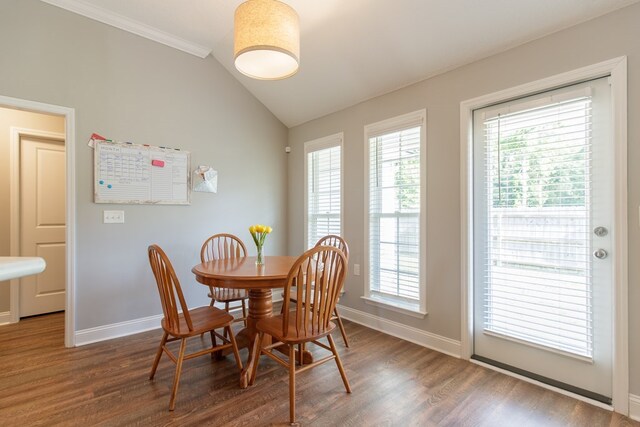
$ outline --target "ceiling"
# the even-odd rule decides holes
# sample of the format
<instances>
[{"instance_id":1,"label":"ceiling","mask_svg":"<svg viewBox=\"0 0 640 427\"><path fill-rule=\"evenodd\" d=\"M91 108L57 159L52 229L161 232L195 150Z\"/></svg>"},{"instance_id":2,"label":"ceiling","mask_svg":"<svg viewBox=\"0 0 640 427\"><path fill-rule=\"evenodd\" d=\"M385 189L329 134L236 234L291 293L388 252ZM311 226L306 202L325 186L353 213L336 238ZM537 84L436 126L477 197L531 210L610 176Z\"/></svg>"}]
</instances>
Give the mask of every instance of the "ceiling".
<instances>
[{"instance_id":1,"label":"ceiling","mask_svg":"<svg viewBox=\"0 0 640 427\"><path fill-rule=\"evenodd\" d=\"M446 71L505 50L639 1L635 0L300 0L283 0L299 13L301 28L301 64L298 73L289 79L277 81L252 80L238 72L233 66L233 18L235 9L243 0L41 0L49 3L202 57L212 55L277 117L289 128Z\"/></svg>"}]
</instances>

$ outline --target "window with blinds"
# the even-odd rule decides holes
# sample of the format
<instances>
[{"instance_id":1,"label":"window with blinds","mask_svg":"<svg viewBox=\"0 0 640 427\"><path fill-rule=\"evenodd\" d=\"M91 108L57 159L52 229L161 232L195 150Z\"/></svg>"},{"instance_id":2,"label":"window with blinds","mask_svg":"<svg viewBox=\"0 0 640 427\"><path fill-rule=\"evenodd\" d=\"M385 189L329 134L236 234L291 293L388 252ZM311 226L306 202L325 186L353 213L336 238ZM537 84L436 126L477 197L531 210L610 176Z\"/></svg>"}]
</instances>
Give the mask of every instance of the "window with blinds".
<instances>
[{"instance_id":1,"label":"window with blinds","mask_svg":"<svg viewBox=\"0 0 640 427\"><path fill-rule=\"evenodd\" d=\"M592 356L592 267L590 230L591 156L591 99L588 90L578 93L564 94L562 98L548 98L533 105L498 108L486 114L483 123L485 150L486 237L484 290L484 328L486 332L588 358Z\"/></svg>"},{"instance_id":2,"label":"window with blinds","mask_svg":"<svg viewBox=\"0 0 640 427\"><path fill-rule=\"evenodd\" d=\"M306 247L311 249L321 237L331 234L341 235L341 178L342 170L341 166L342 134L338 134L323 139L309 142L305 144L306 160L306 237Z\"/></svg>"},{"instance_id":3,"label":"window with blinds","mask_svg":"<svg viewBox=\"0 0 640 427\"><path fill-rule=\"evenodd\" d=\"M406 123L394 121L390 129L379 129L367 132L368 156L368 268L368 296L380 299L388 303L417 311L424 311L424 290L421 286L421 211L422 167L424 112L407 118Z\"/></svg>"}]
</instances>

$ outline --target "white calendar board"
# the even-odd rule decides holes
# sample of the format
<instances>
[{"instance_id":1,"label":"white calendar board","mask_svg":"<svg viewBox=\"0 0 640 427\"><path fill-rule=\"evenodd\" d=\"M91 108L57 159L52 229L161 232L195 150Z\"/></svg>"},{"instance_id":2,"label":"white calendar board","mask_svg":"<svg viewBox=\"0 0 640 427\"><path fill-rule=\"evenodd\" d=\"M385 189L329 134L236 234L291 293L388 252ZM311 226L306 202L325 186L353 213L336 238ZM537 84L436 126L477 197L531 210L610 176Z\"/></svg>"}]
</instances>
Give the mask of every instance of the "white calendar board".
<instances>
[{"instance_id":1,"label":"white calendar board","mask_svg":"<svg viewBox=\"0 0 640 427\"><path fill-rule=\"evenodd\" d=\"M95 146L94 177L94 203L155 204L190 205L190 153L174 149L127 143L107 142L96 141Z\"/></svg>"}]
</instances>

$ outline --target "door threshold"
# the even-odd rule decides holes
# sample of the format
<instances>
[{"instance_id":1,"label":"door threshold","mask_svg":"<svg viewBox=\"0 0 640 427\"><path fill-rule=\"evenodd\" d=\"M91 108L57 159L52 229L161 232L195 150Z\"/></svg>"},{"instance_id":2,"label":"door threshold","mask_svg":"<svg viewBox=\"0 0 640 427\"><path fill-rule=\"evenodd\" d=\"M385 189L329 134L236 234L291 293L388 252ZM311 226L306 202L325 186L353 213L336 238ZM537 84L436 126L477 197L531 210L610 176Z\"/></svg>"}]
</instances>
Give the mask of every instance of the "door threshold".
<instances>
[{"instance_id":1,"label":"door threshold","mask_svg":"<svg viewBox=\"0 0 640 427\"><path fill-rule=\"evenodd\" d=\"M608 410L613 411L612 400L611 398L558 381L529 372L525 370L502 363L477 355L471 355L470 362L519 379L524 381L564 395L590 404Z\"/></svg>"}]
</instances>

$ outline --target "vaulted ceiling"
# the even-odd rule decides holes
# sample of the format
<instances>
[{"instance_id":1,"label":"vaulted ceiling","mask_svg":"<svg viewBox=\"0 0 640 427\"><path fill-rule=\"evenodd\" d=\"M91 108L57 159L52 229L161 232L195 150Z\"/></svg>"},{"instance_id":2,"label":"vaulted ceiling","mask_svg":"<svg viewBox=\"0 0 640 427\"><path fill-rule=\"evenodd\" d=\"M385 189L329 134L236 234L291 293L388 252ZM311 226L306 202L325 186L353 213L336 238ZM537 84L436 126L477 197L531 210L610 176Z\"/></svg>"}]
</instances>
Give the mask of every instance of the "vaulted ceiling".
<instances>
[{"instance_id":1,"label":"vaulted ceiling","mask_svg":"<svg viewBox=\"0 0 640 427\"><path fill-rule=\"evenodd\" d=\"M342 109L360 102L574 25L639 1L633 0L283 0L299 13L301 27L301 65L297 74L289 79L278 81L263 81L253 80L239 73L233 65L233 19L235 9L243 0L41 0L201 57L212 55L287 126L291 127Z\"/></svg>"}]
</instances>

